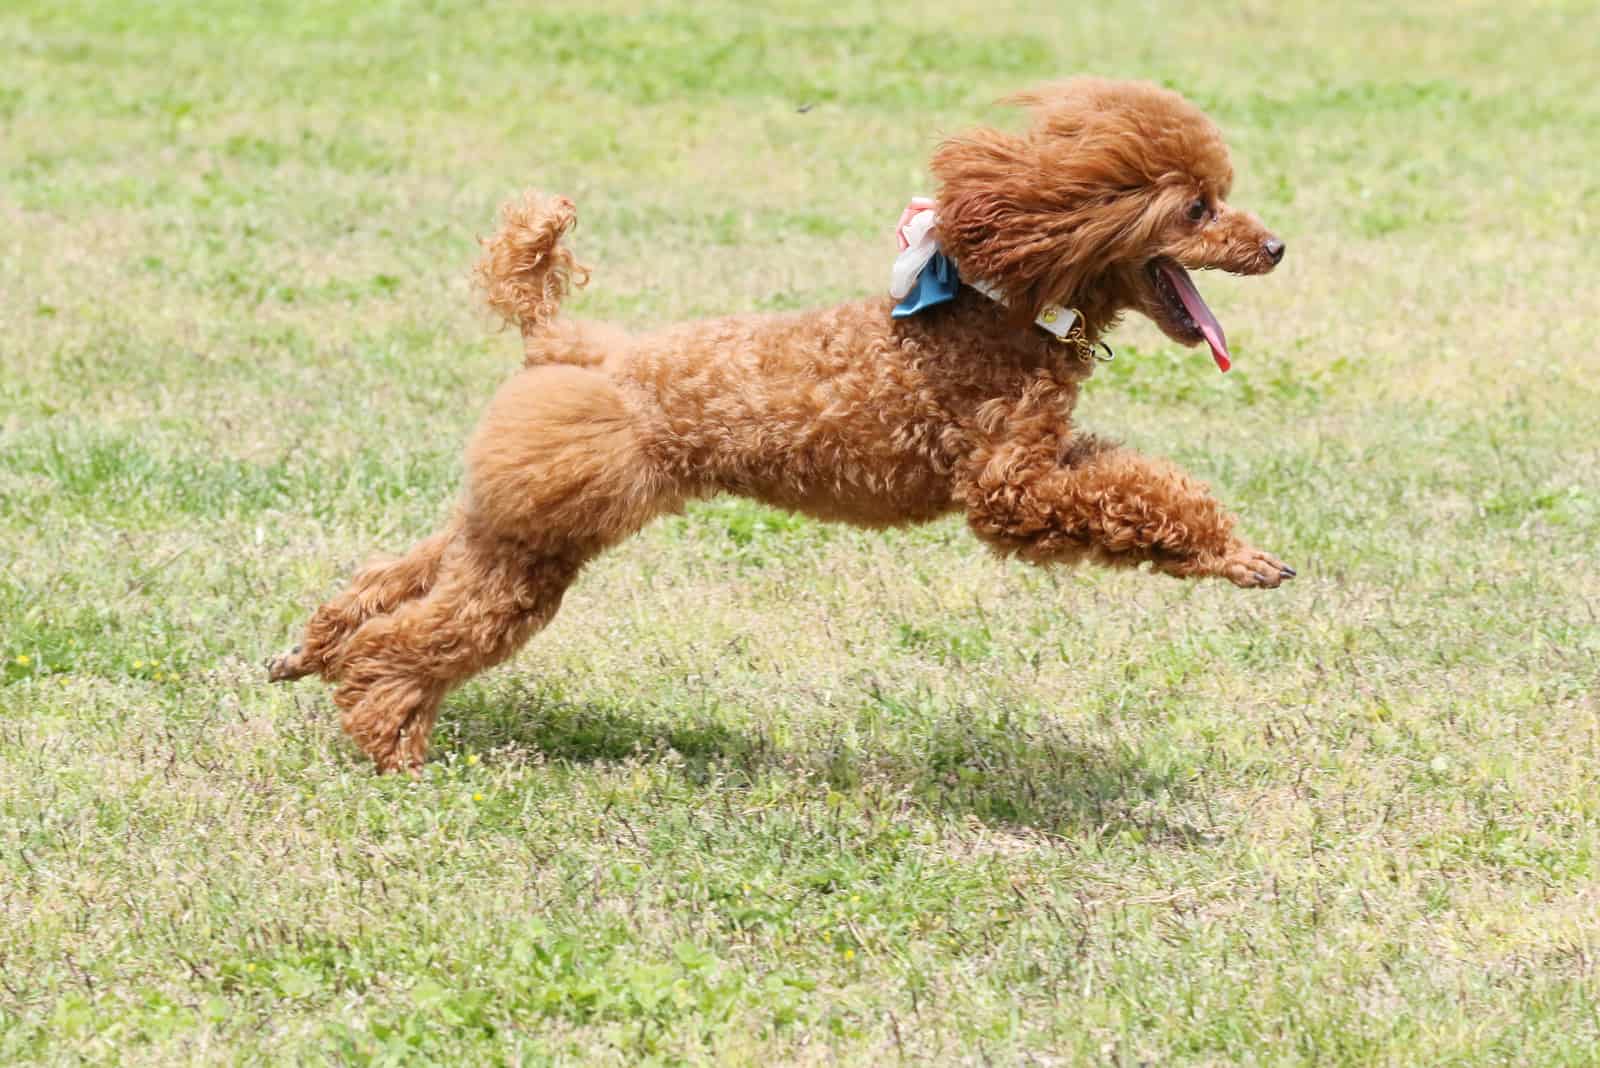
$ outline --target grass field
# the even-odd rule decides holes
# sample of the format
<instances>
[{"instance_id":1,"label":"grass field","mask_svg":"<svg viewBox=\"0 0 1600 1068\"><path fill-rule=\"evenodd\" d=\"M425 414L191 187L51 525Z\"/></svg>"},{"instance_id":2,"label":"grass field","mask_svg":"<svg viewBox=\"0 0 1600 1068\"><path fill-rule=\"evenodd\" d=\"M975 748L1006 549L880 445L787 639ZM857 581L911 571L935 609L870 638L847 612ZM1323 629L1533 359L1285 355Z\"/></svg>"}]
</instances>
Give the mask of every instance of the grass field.
<instances>
[{"instance_id":1,"label":"grass field","mask_svg":"<svg viewBox=\"0 0 1600 1068\"><path fill-rule=\"evenodd\" d=\"M0 25L0 1062L1295 1064L1593 1064L1600 1048L1600 597L1599 100L1594 91L1595 5L1154 3L789 5L778 15L735 4L648 11L625 5L10 2ZM364 557L430 531L455 493L463 437L518 350L476 307L466 273L499 201L529 184L572 194L583 216L575 244L597 272L571 311L630 322L832 302L884 286L896 219L936 138L975 121L1010 121L992 100L1033 80L1085 70L1162 80L1200 101L1231 137L1236 195L1288 239L1286 265L1269 279L1203 280L1238 357L1232 375L1133 322L1083 398L1084 422L1190 466L1302 577L1272 594L1103 571L1037 571L989 558L957 521L873 535L720 500L659 523L588 572L548 631L513 662L452 696L422 780L379 778L342 737L324 688L268 688L260 665Z\"/></svg>"}]
</instances>

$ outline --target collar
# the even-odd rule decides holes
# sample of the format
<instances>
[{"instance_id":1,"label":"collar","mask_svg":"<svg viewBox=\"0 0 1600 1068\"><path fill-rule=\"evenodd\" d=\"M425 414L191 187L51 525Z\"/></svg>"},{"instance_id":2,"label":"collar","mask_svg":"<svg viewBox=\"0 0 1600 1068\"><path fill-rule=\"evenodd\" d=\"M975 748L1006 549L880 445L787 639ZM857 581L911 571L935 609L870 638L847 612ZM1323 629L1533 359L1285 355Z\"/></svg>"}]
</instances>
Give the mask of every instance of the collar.
<instances>
[{"instance_id":1,"label":"collar","mask_svg":"<svg viewBox=\"0 0 1600 1068\"><path fill-rule=\"evenodd\" d=\"M1066 308L1060 305L1050 304L1035 318L1034 323L1059 339L1065 340L1081 320L1081 315L1076 309ZM973 279L964 283L1002 306L1008 305L998 288L983 280Z\"/></svg>"}]
</instances>

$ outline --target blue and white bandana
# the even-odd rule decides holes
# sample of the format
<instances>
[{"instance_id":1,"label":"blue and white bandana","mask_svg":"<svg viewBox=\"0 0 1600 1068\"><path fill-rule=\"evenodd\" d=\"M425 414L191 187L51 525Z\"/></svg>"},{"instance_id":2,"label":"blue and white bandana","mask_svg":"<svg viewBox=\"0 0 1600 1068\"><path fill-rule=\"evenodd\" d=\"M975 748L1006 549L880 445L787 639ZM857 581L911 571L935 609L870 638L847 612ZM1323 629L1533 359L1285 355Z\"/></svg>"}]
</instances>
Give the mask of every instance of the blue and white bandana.
<instances>
[{"instance_id":1,"label":"blue and white bandana","mask_svg":"<svg viewBox=\"0 0 1600 1068\"><path fill-rule=\"evenodd\" d=\"M897 238L900 250L891 271L890 293L897 301L891 317L905 318L937 305L953 300L963 281L955 263L941 251L934 230L938 220L934 201L925 197L914 197L904 210L897 227ZM1058 338L1066 338L1078 321L1079 312L1056 305L1048 305L1035 320L1035 324ZM998 288L977 279L967 279L964 283L1001 304L1006 303Z\"/></svg>"}]
</instances>

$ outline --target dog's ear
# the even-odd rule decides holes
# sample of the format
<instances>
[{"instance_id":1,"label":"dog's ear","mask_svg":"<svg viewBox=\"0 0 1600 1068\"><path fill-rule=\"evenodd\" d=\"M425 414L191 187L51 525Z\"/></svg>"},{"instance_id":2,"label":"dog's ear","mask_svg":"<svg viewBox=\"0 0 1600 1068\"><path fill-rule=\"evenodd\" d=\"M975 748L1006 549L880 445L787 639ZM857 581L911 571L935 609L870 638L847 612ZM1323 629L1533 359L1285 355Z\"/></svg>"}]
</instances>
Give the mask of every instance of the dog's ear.
<instances>
[{"instance_id":1,"label":"dog's ear","mask_svg":"<svg viewBox=\"0 0 1600 1068\"><path fill-rule=\"evenodd\" d=\"M939 184L938 204L941 236L948 246L968 249L981 244L980 235L1006 229L1017 214L1026 210L1027 190L1037 169L1037 158L1026 140L991 129L979 129L940 144L929 164Z\"/></svg>"},{"instance_id":2,"label":"dog's ear","mask_svg":"<svg viewBox=\"0 0 1600 1068\"><path fill-rule=\"evenodd\" d=\"M1036 271L1029 269L1029 259L1015 241L1038 217L1037 193L1039 165L1037 153L1027 139L984 127L944 141L934 153L929 166L938 183L939 238L945 251L953 257L964 277L986 281L1002 292L1009 306L1024 320L1033 317L1022 314L1031 303Z\"/></svg>"},{"instance_id":3,"label":"dog's ear","mask_svg":"<svg viewBox=\"0 0 1600 1068\"><path fill-rule=\"evenodd\" d=\"M938 182L939 240L964 277L982 280L1000 290L1019 323L1030 322L1052 303L1072 304L1089 280L1147 236L1150 198L1146 189L1133 190L1108 171L1099 153L1063 151L1061 138L1019 137L983 128L943 143L932 157L931 168Z\"/></svg>"}]
</instances>

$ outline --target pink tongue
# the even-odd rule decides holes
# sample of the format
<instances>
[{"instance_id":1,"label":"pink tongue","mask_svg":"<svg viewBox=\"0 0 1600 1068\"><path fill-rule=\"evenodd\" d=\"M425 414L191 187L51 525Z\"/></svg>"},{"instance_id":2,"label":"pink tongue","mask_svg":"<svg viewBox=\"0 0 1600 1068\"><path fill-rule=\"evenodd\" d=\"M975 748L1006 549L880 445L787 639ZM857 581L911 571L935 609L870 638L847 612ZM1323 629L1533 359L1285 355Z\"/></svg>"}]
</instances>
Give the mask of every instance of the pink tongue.
<instances>
[{"instance_id":1,"label":"pink tongue","mask_svg":"<svg viewBox=\"0 0 1600 1068\"><path fill-rule=\"evenodd\" d=\"M1186 270L1174 261L1163 260L1158 265L1176 290L1186 310L1199 328L1209 345L1217 365L1222 372L1227 372L1231 366L1231 361L1222 327L1198 292Z\"/></svg>"}]
</instances>

